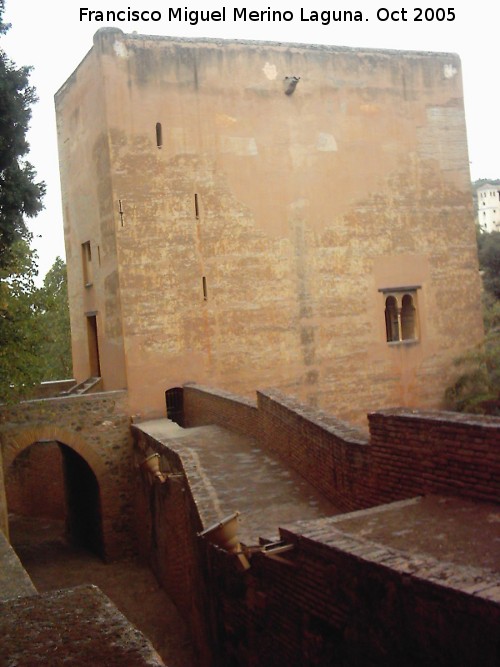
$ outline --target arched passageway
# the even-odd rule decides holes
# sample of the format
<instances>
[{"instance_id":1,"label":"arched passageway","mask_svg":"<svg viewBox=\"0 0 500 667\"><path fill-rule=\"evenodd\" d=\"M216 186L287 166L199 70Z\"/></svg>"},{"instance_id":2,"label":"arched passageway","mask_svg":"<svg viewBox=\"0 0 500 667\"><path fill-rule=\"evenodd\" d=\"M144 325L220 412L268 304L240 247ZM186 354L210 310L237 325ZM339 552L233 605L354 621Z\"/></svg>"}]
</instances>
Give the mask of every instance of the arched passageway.
<instances>
[{"instance_id":1,"label":"arched passageway","mask_svg":"<svg viewBox=\"0 0 500 667\"><path fill-rule=\"evenodd\" d=\"M69 447L61 445L63 460L63 468L66 505L66 532L70 541L91 551L104 558L104 553L102 533L102 520L99 487L97 480L90 467L82 457Z\"/></svg>"},{"instance_id":2,"label":"arched passageway","mask_svg":"<svg viewBox=\"0 0 500 667\"><path fill-rule=\"evenodd\" d=\"M88 550L104 559L104 548L102 530L102 519L99 484L93 471L84 458L70 447L57 441L35 442L21 451L14 459L6 472L6 494L11 528L17 517L38 518L52 521L52 536L55 527L59 525L63 537L71 543ZM14 548L16 548L15 539L20 537L18 530L11 530Z\"/></svg>"}]
</instances>

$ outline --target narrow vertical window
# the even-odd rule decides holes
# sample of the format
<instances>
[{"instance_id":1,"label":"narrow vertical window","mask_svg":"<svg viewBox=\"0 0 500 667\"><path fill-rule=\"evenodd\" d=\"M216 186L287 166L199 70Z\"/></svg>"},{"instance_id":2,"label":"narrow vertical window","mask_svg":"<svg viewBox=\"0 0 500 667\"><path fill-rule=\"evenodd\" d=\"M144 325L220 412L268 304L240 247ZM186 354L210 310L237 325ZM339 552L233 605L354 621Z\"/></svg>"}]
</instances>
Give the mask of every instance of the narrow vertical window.
<instances>
[{"instance_id":1,"label":"narrow vertical window","mask_svg":"<svg viewBox=\"0 0 500 667\"><path fill-rule=\"evenodd\" d=\"M119 212L120 220L121 227L123 227L124 222L123 217L124 213L122 204L122 200L121 199L117 202L119 203L119 207L118 212Z\"/></svg>"},{"instance_id":2,"label":"narrow vertical window","mask_svg":"<svg viewBox=\"0 0 500 667\"><path fill-rule=\"evenodd\" d=\"M160 122L156 122L156 138L157 148L161 148L163 144L162 135L162 126Z\"/></svg>"},{"instance_id":3,"label":"narrow vertical window","mask_svg":"<svg viewBox=\"0 0 500 667\"><path fill-rule=\"evenodd\" d=\"M205 275L204 277L203 275L202 280L203 297L205 301L208 300L207 287L207 281Z\"/></svg>"},{"instance_id":4,"label":"narrow vertical window","mask_svg":"<svg viewBox=\"0 0 500 667\"><path fill-rule=\"evenodd\" d=\"M82 257L83 280L86 287L90 287L92 284L92 258L91 247L90 241L84 242L81 247Z\"/></svg>"},{"instance_id":5,"label":"narrow vertical window","mask_svg":"<svg viewBox=\"0 0 500 667\"><path fill-rule=\"evenodd\" d=\"M198 194L195 193L194 197L195 215L195 216L198 221L199 217L199 209Z\"/></svg>"}]
</instances>

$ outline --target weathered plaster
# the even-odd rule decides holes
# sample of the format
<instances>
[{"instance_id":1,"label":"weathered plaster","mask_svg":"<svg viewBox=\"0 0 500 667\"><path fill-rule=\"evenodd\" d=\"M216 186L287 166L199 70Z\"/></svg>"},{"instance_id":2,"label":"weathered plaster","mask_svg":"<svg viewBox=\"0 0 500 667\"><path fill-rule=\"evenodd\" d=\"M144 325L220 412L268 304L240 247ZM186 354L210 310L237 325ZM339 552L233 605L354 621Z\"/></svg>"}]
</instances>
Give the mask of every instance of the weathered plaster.
<instances>
[{"instance_id":1,"label":"weathered plaster","mask_svg":"<svg viewBox=\"0 0 500 667\"><path fill-rule=\"evenodd\" d=\"M345 418L361 421L368 410L391 405L438 407L451 372L451 360L482 337L480 295L459 59L456 55L149 37L106 30L96 33L93 49L56 97L67 245L75 373L80 381L89 373L85 313L96 312L104 389L128 387L132 411L145 417L164 414L164 390L194 380L248 395L258 386L275 386ZM419 341L414 347L389 347L385 338L384 301L379 288L410 284L418 281ZM96 257L93 287L82 288L80 247L89 239ZM285 78L297 77L294 93L285 94ZM161 123L161 147L157 146L157 123Z\"/></svg>"}]
</instances>

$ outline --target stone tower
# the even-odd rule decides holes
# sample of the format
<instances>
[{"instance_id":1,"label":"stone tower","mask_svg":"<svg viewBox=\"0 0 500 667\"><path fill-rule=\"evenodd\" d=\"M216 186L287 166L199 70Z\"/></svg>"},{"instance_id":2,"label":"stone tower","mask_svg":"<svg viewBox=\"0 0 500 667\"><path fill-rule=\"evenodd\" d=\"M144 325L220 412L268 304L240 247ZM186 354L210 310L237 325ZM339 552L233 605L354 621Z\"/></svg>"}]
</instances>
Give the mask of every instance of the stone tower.
<instances>
[{"instance_id":1,"label":"stone tower","mask_svg":"<svg viewBox=\"0 0 500 667\"><path fill-rule=\"evenodd\" d=\"M126 35L114 28L97 31L92 49L56 95L74 362L77 381L100 374L104 389L128 388L131 412L146 416L164 415L164 391L190 380L249 395L258 387L273 386L345 418L360 421L369 410L394 405L438 407L451 370L451 359L482 338L480 296L459 57L445 53L395 52L318 46Z\"/></svg>"}]
</instances>

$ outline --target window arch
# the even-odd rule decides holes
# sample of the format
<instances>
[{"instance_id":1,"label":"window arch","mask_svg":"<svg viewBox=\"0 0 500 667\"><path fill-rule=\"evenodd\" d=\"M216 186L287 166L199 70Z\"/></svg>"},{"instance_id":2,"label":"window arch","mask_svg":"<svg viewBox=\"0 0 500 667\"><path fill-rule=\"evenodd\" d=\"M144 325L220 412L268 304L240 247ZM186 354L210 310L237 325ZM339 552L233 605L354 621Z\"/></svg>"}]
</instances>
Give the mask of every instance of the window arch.
<instances>
[{"instance_id":1,"label":"window arch","mask_svg":"<svg viewBox=\"0 0 500 667\"><path fill-rule=\"evenodd\" d=\"M417 291L421 286L413 286L411 287L403 287L383 288L378 290L384 294L384 303L385 307L384 312L386 335L386 342L393 343L418 340Z\"/></svg>"},{"instance_id":2,"label":"window arch","mask_svg":"<svg viewBox=\"0 0 500 667\"><path fill-rule=\"evenodd\" d=\"M387 296L385 303L385 311L386 333L387 341L390 342L397 341L400 339L399 335L398 306L396 298L393 296Z\"/></svg>"},{"instance_id":3,"label":"window arch","mask_svg":"<svg viewBox=\"0 0 500 667\"><path fill-rule=\"evenodd\" d=\"M416 309L413 302L413 297L409 294L405 294L402 299L401 316L401 340L412 340L416 338Z\"/></svg>"}]
</instances>

